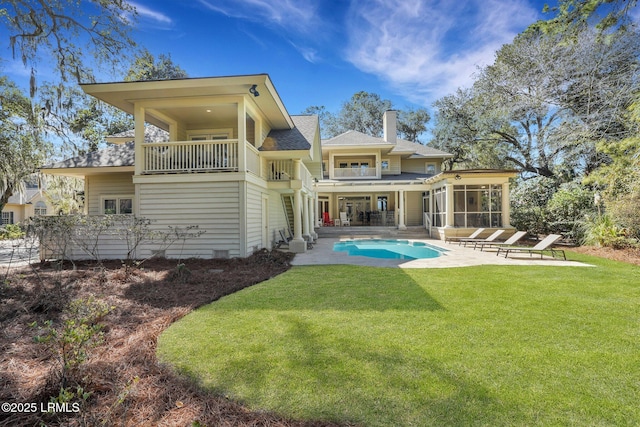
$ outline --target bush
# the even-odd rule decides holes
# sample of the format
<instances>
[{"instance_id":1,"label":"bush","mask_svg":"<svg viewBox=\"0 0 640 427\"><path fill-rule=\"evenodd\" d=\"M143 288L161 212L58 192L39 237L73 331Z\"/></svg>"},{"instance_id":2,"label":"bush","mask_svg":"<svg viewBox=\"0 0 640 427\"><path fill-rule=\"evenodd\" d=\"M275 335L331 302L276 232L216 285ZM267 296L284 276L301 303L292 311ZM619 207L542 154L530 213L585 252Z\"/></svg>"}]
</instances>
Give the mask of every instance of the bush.
<instances>
[{"instance_id":1,"label":"bush","mask_svg":"<svg viewBox=\"0 0 640 427\"><path fill-rule=\"evenodd\" d=\"M17 224L6 224L0 228L0 240L11 239L18 239L24 237L25 234L21 227Z\"/></svg>"},{"instance_id":2,"label":"bush","mask_svg":"<svg viewBox=\"0 0 640 427\"><path fill-rule=\"evenodd\" d=\"M584 223L586 217L595 214L594 195L593 191L577 182L573 181L568 183L562 184L549 201L546 206L548 213L548 224L549 232L562 235L577 243L583 240L584 230L585 230Z\"/></svg>"},{"instance_id":3,"label":"bush","mask_svg":"<svg viewBox=\"0 0 640 427\"><path fill-rule=\"evenodd\" d=\"M537 177L525 181L521 181L515 186L511 192L511 224L518 229L525 231L533 235L549 233L549 213L547 209L547 205L558 188L558 182L551 178L541 177Z\"/></svg>"}]
</instances>

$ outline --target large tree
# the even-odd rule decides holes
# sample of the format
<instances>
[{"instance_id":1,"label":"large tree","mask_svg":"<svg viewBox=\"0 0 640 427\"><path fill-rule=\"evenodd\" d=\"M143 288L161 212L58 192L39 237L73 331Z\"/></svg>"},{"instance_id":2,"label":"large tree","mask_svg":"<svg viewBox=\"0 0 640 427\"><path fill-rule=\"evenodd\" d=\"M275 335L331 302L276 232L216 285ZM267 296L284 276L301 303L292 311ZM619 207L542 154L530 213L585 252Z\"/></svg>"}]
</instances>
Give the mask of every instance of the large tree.
<instances>
[{"instance_id":1,"label":"large tree","mask_svg":"<svg viewBox=\"0 0 640 427\"><path fill-rule=\"evenodd\" d=\"M506 45L498 51L495 63L480 72L466 100L460 98L461 94L439 100L434 144L441 147L461 145L469 158L485 162L485 167L501 163L532 175L552 176L563 175L568 178L577 173L589 173L604 159L595 152L596 143L601 140L621 139L633 130L625 125L624 110L633 100L632 95L638 88L640 45L636 32L624 31L604 37L594 31L582 30L569 42L559 36L530 31L517 37L512 44Z\"/></svg>"},{"instance_id":2,"label":"large tree","mask_svg":"<svg viewBox=\"0 0 640 427\"><path fill-rule=\"evenodd\" d=\"M93 80L92 73L88 65L90 56L98 64L109 64L115 67L124 56L123 52L136 45L128 34L132 20L135 16L135 8L125 0L5 0L0 7L0 20L7 29L9 36L9 44L13 52L14 58L19 58L31 73L31 96L35 94L37 69L51 60L61 82L67 82L72 76L77 82Z\"/></svg>"},{"instance_id":3,"label":"large tree","mask_svg":"<svg viewBox=\"0 0 640 427\"><path fill-rule=\"evenodd\" d=\"M24 183L25 179L35 172L37 167L41 165L48 153L49 145L41 139L41 121L32 104L31 99L24 94L16 85L5 77L0 76L0 211L3 209L9 198L16 192L21 190L20 186Z\"/></svg>"},{"instance_id":4,"label":"large tree","mask_svg":"<svg viewBox=\"0 0 640 427\"><path fill-rule=\"evenodd\" d=\"M324 106L310 106L302 114L315 114L319 116L323 138L330 138L350 130L358 131L372 136L379 137L383 135L383 116L385 111L394 109L392 101L381 98L378 94L361 91L356 93L348 100L343 103L340 111L335 114L327 111ZM406 110L398 110L397 131L400 137L415 142L419 142L419 137L426 129L426 125L431 118L426 109L421 108L415 109L411 108Z\"/></svg>"}]
</instances>

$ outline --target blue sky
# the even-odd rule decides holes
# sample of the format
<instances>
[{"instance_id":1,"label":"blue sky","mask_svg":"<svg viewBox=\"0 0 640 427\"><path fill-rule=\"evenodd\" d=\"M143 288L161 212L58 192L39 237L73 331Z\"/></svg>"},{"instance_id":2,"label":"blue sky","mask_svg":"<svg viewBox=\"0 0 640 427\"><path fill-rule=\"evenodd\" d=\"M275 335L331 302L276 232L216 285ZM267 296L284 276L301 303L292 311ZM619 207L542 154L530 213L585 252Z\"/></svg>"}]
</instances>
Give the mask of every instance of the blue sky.
<instances>
[{"instance_id":1,"label":"blue sky","mask_svg":"<svg viewBox=\"0 0 640 427\"><path fill-rule=\"evenodd\" d=\"M270 75L289 112L296 115L309 105L324 105L329 111L336 112L343 101L359 90L377 93L393 102L396 108L426 107L430 110L435 100L469 84L478 67L492 63L495 51L536 20L542 18L543 1L525 0L341 0L334 1L290 0L136 0L131 2L138 10L138 23L133 35L135 40L154 54L167 54L193 77L262 73ZM16 80L23 71L15 62L3 68ZM7 41L1 56L6 59L11 56Z\"/></svg>"}]
</instances>

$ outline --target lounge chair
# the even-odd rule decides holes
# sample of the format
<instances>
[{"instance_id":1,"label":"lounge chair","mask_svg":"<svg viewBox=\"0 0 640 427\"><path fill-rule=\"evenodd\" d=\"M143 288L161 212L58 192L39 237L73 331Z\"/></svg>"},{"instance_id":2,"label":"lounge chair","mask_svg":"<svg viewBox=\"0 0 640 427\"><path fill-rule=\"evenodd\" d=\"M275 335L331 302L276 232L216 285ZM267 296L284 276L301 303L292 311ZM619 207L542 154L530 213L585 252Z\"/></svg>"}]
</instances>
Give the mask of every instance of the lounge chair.
<instances>
[{"instance_id":1,"label":"lounge chair","mask_svg":"<svg viewBox=\"0 0 640 427\"><path fill-rule=\"evenodd\" d=\"M279 232L281 240L276 243L276 248L280 248L283 246L288 248L289 244L289 242L293 239L288 237L285 234L285 229L280 229Z\"/></svg>"},{"instance_id":2,"label":"lounge chair","mask_svg":"<svg viewBox=\"0 0 640 427\"><path fill-rule=\"evenodd\" d=\"M460 246L463 242L465 247L466 247L468 242L469 243L474 243L474 245L478 243L485 242L493 242L506 230L502 229L497 229L499 230L494 231L491 235L486 238L482 239L478 238L463 238L458 240ZM474 248L475 250L475 245Z\"/></svg>"},{"instance_id":3,"label":"lounge chair","mask_svg":"<svg viewBox=\"0 0 640 427\"><path fill-rule=\"evenodd\" d=\"M490 248L497 248L511 246L527 234L527 231L518 231L513 234L510 238L503 242L478 242L473 246L475 250L478 246L482 252L485 247Z\"/></svg>"},{"instance_id":4,"label":"lounge chair","mask_svg":"<svg viewBox=\"0 0 640 427\"><path fill-rule=\"evenodd\" d=\"M350 219L347 218L347 213L345 212L340 212L340 225L343 226L347 225L350 226Z\"/></svg>"},{"instance_id":5,"label":"lounge chair","mask_svg":"<svg viewBox=\"0 0 640 427\"><path fill-rule=\"evenodd\" d=\"M541 260L545 252L549 252L553 258L556 253L561 254L566 261L566 255L564 250L550 248L554 243L562 238L562 235L551 234L532 247L499 247L497 254L498 256L503 251L506 259L510 253L529 253L531 257L535 253L540 254Z\"/></svg>"},{"instance_id":6,"label":"lounge chair","mask_svg":"<svg viewBox=\"0 0 640 427\"><path fill-rule=\"evenodd\" d=\"M477 238L483 231L484 233L485 228L478 228L470 235L466 237L459 237L455 236L449 237L445 237L445 242L458 241L461 239L470 239Z\"/></svg>"}]
</instances>

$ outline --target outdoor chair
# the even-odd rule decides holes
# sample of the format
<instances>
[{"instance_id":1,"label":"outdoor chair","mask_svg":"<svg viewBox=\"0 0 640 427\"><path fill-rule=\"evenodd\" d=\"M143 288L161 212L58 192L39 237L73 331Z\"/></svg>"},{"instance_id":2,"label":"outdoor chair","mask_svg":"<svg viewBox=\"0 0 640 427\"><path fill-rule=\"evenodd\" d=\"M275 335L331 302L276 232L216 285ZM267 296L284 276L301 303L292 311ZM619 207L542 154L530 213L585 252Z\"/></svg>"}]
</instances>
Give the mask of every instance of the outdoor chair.
<instances>
[{"instance_id":1,"label":"outdoor chair","mask_svg":"<svg viewBox=\"0 0 640 427\"><path fill-rule=\"evenodd\" d=\"M497 229L499 230L494 231L491 235L486 238L482 239L478 238L463 238L458 240L460 246L463 242L465 247L466 247L468 242L469 243L474 243L474 250L477 243L480 243L493 242L506 230L502 229Z\"/></svg>"},{"instance_id":2,"label":"outdoor chair","mask_svg":"<svg viewBox=\"0 0 640 427\"><path fill-rule=\"evenodd\" d=\"M497 254L498 256L503 251L506 259L510 253L529 253L531 257L534 253L540 255L541 260L545 252L549 252L553 258L557 254L555 253L562 254L564 260L566 260L566 255L564 250L550 248L554 243L562 238L561 235L551 234L532 247L499 247Z\"/></svg>"},{"instance_id":3,"label":"outdoor chair","mask_svg":"<svg viewBox=\"0 0 640 427\"><path fill-rule=\"evenodd\" d=\"M495 248L506 247L511 246L527 234L527 231L518 231L513 234L510 238L503 242L478 242L473 246L475 250L478 246L482 252L486 248Z\"/></svg>"},{"instance_id":4,"label":"outdoor chair","mask_svg":"<svg viewBox=\"0 0 640 427\"><path fill-rule=\"evenodd\" d=\"M458 236L445 237L445 242L448 242L457 241L461 239L471 239L475 238L483 232L484 232L485 228L478 228L470 235L466 237L456 237Z\"/></svg>"},{"instance_id":5,"label":"outdoor chair","mask_svg":"<svg viewBox=\"0 0 640 427\"><path fill-rule=\"evenodd\" d=\"M280 238L281 240L276 243L276 248L278 249L284 246L288 248L289 244L289 242L293 239L285 235L285 231L286 230L282 229L280 231L279 229Z\"/></svg>"},{"instance_id":6,"label":"outdoor chair","mask_svg":"<svg viewBox=\"0 0 640 427\"><path fill-rule=\"evenodd\" d=\"M340 225L343 226L347 225L350 226L350 219L347 218L347 213L345 212L340 212Z\"/></svg>"}]
</instances>

